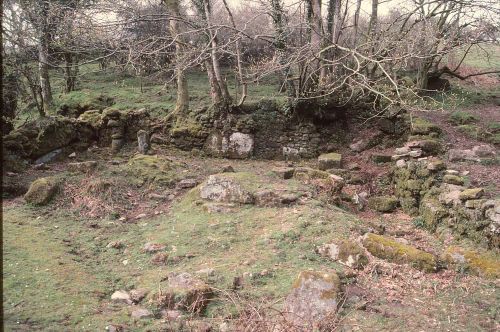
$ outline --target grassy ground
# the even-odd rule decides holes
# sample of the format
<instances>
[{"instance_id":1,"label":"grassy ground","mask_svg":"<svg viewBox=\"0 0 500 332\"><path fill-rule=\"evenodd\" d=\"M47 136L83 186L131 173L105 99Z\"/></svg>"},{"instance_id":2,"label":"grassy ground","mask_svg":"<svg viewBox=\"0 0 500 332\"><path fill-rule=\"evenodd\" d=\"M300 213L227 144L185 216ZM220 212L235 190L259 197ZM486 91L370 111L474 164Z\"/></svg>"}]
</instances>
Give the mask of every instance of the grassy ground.
<instances>
[{"instance_id":1,"label":"grassy ground","mask_svg":"<svg viewBox=\"0 0 500 332\"><path fill-rule=\"evenodd\" d=\"M208 284L237 299L236 303L223 296L210 303L202 317L217 326L222 317L230 317L237 307L247 309L274 304L278 309L299 271L310 269L324 271L332 269L342 273L349 270L316 254L315 246L337 239L356 238L362 229L370 226L351 213L317 199L307 199L301 204L275 208L250 205L237 206L224 213L208 212L196 189L179 191L160 184L133 180L127 171L129 158L133 158L131 151L126 150L118 158L124 161L121 165L109 165L108 160L117 158L102 151L95 155L79 155L83 159L97 159L102 164L94 174L86 176L66 171L64 163L56 164L51 171L36 171L35 177L57 174L65 179L65 189L51 205L41 208L27 206L21 199L8 200L3 208L4 260L4 322L8 331L28 331L35 330L58 331L62 329L90 331L102 330L110 323L127 325L132 331L161 331L165 329L165 321L157 319L134 320L129 317L134 307L112 303L110 296L115 290L145 288L154 293L167 273L172 271L196 273L209 267L215 271L214 276L200 275ZM398 330L405 320L409 331L433 330L446 331L488 331L496 326L500 291L494 282L449 271L427 276L409 267L398 267L372 257L370 264L358 277L356 283L346 285L359 288L358 298L365 304L360 311L345 303L340 317L345 326L369 331ZM314 192L314 187L304 181L280 179L270 171L271 167L284 166L283 162L255 161L232 161L232 165L238 171L249 172L242 179L251 190L268 189L287 189L296 192ZM174 161L181 178L194 176L200 180L221 168L228 161L196 157L175 151L162 151L161 155ZM410 240L417 239L438 254L443 248L443 243L424 231L414 229L411 221L392 214L388 219L382 216L371 216L369 222L382 223L393 232ZM144 252L142 247L148 242L164 244L169 257L165 266L151 263L152 255ZM111 182L110 190L100 194L90 193L88 183ZM151 193L175 195L174 201L149 199ZM233 292L233 279L243 275L243 289ZM107 248L107 244L119 240L125 245L120 249ZM141 306L158 312L154 304L144 300ZM101 211L94 216L88 207L99 206ZM139 213L146 215L140 219L135 218ZM127 217L126 221L118 220L123 216Z\"/></svg>"}]
</instances>

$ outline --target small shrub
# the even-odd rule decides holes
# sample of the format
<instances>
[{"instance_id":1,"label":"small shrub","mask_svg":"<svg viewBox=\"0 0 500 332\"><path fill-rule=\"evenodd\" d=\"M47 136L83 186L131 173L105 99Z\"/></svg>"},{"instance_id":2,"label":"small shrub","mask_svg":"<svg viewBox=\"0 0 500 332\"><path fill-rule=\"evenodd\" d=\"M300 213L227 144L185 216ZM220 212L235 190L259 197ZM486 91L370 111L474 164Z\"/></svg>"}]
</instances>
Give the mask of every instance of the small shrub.
<instances>
[{"instance_id":1,"label":"small shrub","mask_svg":"<svg viewBox=\"0 0 500 332\"><path fill-rule=\"evenodd\" d=\"M449 118L449 122L456 126L461 125L465 125L477 122L478 118L475 116L467 112L461 111L456 111L451 114Z\"/></svg>"},{"instance_id":2,"label":"small shrub","mask_svg":"<svg viewBox=\"0 0 500 332\"><path fill-rule=\"evenodd\" d=\"M424 229L425 227L425 220L422 218L420 217L418 217L414 219L413 222L414 227L420 229Z\"/></svg>"}]
</instances>

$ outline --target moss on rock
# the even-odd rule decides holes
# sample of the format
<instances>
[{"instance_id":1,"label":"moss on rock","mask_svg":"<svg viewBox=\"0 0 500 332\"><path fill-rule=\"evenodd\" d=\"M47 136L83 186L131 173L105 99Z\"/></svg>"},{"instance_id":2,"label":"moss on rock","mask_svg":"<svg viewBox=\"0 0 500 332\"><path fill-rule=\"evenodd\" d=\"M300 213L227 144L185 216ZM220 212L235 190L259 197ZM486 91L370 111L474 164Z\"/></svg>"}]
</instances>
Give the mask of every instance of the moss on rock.
<instances>
[{"instance_id":1,"label":"moss on rock","mask_svg":"<svg viewBox=\"0 0 500 332\"><path fill-rule=\"evenodd\" d=\"M457 247L448 247L443 254L443 259L448 265L457 267L458 268L464 268L476 275L483 277L495 279L496 278L500 278L500 261L497 255L490 253L482 253Z\"/></svg>"},{"instance_id":2,"label":"moss on rock","mask_svg":"<svg viewBox=\"0 0 500 332\"><path fill-rule=\"evenodd\" d=\"M459 194L459 199L464 201L465 200L477 199L481 198L484 193L484 189L482 188L470 188L472 189L467 189L463 191Z\"/></svg>"},{"instance_id":3,"label":"moss on rock","mask_svg":"<svg viewBox=\"0 0 500 332\"><path fill-rule=\"evenodd\" d=\"M373 255L379 258L385 259L391 262L399 264L408 264L420 270L427 272L433 272L437 270L437 259L431 254L408 245L403 244L391 238L371 233L367 233L363 238L362 242L366 249Z\"/></svg>"},{"instance_id":4,"label":"moss on rock","mask_svg":"<svg viewBox=\"0 0 500 332\"><path fill-rule=\"evenodd\" d=\"M372 197L368 199L368 204L370 208L379 212L390 212L394 211L397 207L399 202L397 198L392 196L375 196L377 197Z\"/></svg>"},{"instance_id":5,"label":"moss on rock","mask_svg":"<svg viewBox=\"0 0 500 332\"><path fill-rule=\"evenodd\" d=\"M329 153L327 154L323 154L318 157L318 168L321 170L325 170L333 168L341 168L342 166L342 155L338 153Z\"/></svg>"},{"instance_id":6,"label":"moss on rock","mask_svg":"<svg viewBox=\"0 0 500 332\"><path fill-rule=\"evenodd\" d=\"M34 181L31 185L28 191L24 196L25 201L30 204L37 205L46 205L55 195L59 187L59 183L56 178L50 177L45 178L41 178Z\"/></svg>"},{"instance_id":7,"label":"moss on rock","mask_svg":"<svg viewBox=\"0 0 500 332\"><path fill-rule=\"evenodd\" d=\"M434 124L427 120L422 118L414 118L412 122L411 130L411 134L416 135L428 135L432 133L435 133L440 134L441 132L441 128L435 124Z\"/></svg>"}]
</instances>

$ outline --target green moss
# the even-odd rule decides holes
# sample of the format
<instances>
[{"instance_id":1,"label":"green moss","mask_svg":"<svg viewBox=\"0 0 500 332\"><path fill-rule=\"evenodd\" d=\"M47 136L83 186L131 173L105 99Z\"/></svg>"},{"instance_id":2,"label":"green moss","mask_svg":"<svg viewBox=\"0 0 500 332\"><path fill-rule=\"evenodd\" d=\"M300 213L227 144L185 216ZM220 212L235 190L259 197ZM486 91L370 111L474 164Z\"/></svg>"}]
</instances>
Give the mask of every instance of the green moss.
<instances>
[{"instance_id":1,"label":"green moss","mask_svg":"<svg viewBox=\"0 0 500 332\"><path fill-rule=\"evenodd\" d=\"M342 155L338 153L330 153L326 154L323 154L318 157L318 163L319 169L324 170L330 169L333 168L338 168L342 167Z\"/></svg>"},{"instance_id":2,"label":"green moss","mask_svg":"<svg viewBox=\"0 0 500 332\"><path fill-rule=\"evenodd\" d=\"M500 277L500 261L497 255L491 252L489 253L481 253L476 251L463 249L456 247L448 247L444 253L444 259L448 264L452 264L458 267L463 267L475 274L483 277L495 279Z\"/></svg>"},{"instance_id":3,"label":"green moss","mask_svg":"<svg viewBox=\"0 0 500 332\"><path fill-rule=\"evenodd\" d=\"M31 185L27 193L25 194L24 199L29 203L35 205L47 205L57 192L59 187L59 183L57 179L52 177L47 178L41 178L34 181Z\"/></svg>"},{"instance_id":4,"label":"green moss","mask_svg":"<svg viewBox=\"0 0 500 332\"><path fill-rule=\"evenodd\" d=\"M457 111L452 113L449 117L449 122L453 124L454 125L464 125L474 123L478 121L477 117L467 112L463 111Z\"/></svg>"},{"instance_id":5,"label":"green moss","mask_svg":"<svg viewBox=\"0 0 500 332\"><path fill-rule=\"evenodd\" d=\"M419 209L421 216L425 223L425 226L432 231L435 231L437 227L443 220L448 214L447 209L443 207L441 203L437 199L431 198L425 198L421 203Z\"/></svg>"},{"instance_id":6,"label":"green moss","mask_svg":"<svg viewBox=\"0 0 500 332\"><path fill-rule=\"evenodd\" d=\"M131 159L125 167L125 171L126 171L135 177L136 183L140 185L147 182L162 186L170 186L180 179L181 175L179 171L182 167L182 166L163 157L157 155L151 156L138 154Z\"/></svg>"},{"instance_id":7,"label":"green moss","mask_svg":"<svg viewBox=\"0 0 500 332\"><path fill-rule=\"evenodd\" d=\"M85 112L79 116L79 120L83 121L89 124L95 129L101 128L103 125L103 121L104 117L102 113L100 111L96 110L91 110Z\"/></svg>"},{"instance_id":8,"label":"green moss","mask_svg":"<svg viewBox=\"0 0 500 332\"><path fill-rule=\"evenodd\" d=\"M370 233L363 238L363 244L368 251L373 255L380 258L389 260L389 261L400 264L409 264L418 269L428 272L434 272L437 268L437 262L435 257L431 254L411 246L400 243L391 238Z\"/></svg>"},{"instance_id":9,"label":"green moss","mask_svg":"<svg viewBox=\"0 0 500 332\"><path fill-rule=\"evenodd\" d=\"M325 273L316 271L301 271L291 287L293 288L299 288L305 281L310 280L317 280L332 284L332 289L328 291L323 292L321 296L322 299L330 299L334 298L338 295L338 291L340 290L341 283L340 279L336 273L332 272Z\"/></svg>"},{"instance_id":10,"label":"green moss","mask_svg":"<svg viewBox=\"0 0 500 332\"><path fill-rule=\"evenodd\" d=\"M356 242L348 240L339 241L338 246L339 252L338 257L340 261L346 263L350 261L350 256L352 256L356 262L353 268L362 268L368 264L368 258L365 253L365 252Z\"/></svg>"},{"instance_id":11,"label":"green moss","mask_svg":"<svg viewBox=\"0 0 500 332\"><path fill-rule=\"evenodd\" d=\"M478 199L479 198L484 194L484 189L482 188L470 188L472 189L467 189L463 191L459 194L459 198L462 200Z\"/></svg>"},{"instance_id":12,"label":"green moss","mask_svg":"<svg viewBox=\"0 0 500 332\"><path fill-rule=\"evenodd\" d=\"M446 183L456 185L460 185L458 186L464 185L464 181L465 182L463 178L459 176L448 174L447 174L443 177L443 181Z\"/></svg>"},{"instance_id":13,"label":"green moss","mask_svg":"<svg viewBox=\"0 0 500 332\"><path fill-rule=\"evenodd\" d=\"M368 204L370 208L375 210L379 212L391 212L395 210L399 202L397 198L396 197L386 196L378 196L376 197L370 197L368 201Z\"/></svg>"},{"instance_id":14,"label":"green moss","mask_svg":"<svg viewBox=\"0 0 500 332\"><path fill-rule=\"evenodd\" d=\"M425 119L417 117L412 120L411 133L411 134L416 135L428 135L431 133L441 134L441 128L438 126Z\"/></svg>"}]
</instances>

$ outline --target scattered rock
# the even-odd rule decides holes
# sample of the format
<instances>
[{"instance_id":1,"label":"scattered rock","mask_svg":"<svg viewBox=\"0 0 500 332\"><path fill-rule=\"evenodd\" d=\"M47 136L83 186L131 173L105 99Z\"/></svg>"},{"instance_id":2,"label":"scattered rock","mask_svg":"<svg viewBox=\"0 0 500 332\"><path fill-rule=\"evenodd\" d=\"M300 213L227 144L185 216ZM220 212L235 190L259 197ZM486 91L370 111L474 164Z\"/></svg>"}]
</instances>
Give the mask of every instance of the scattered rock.
<instances>
[{"instance_id":1,"label":"scattered rock","mask_svg":"<svg viewBox=\"0 0 500 332\"><path fill-rule=\"evenodd\" d=\"M109 243L108 244L106 247L109 248L119 249L123 247L124 245L124 243L122 241L118 240L117 241L113 241Z\"/></svg>"},{"instance_id":2,"label":"scattered rock","mask_svg":"<svg viewBox=\"0 0 500 332\"><path fill-rule=\"evenodd\" d=\"M427 167L428 170L433 171L440 171L446 169L446 165L442 160L436 159L428 162Z\"/></svg>"},{"instance_id":3,"label":"scattered rock","mask_svg":"<svg viewBox=\"0 0 500 332\"><path fill-rule=\"evenodd\" d=\"M177 188L182 189L187 189L195 187L198 183L197 183L196 179L184 179L177 183Z\"/></svg>"},{"instance_id":4,"label":"scattered rock","mask_svg":"<svg viewBox=\"0 0 500 332\"><path fill-rule=\"evenodd\" d=\"M484 189L482 188L473 188L471 189L467 189L462 191L459 196L459 199L463 201L468 200L481 198L484 193Z\"/></svg>"},{"instance_id":5,"label":"scattered rock","mask_svg":"<svg viewBox=\"0 0 500 332\"><path fill-rule=\"evenodd\" d=\"M343 264L356 269L361 269L368 264L368 259L365 253L364 249L355 242L350 240L341 240L333 243L324 244L317 249L318 253L323 256L327 257L334 261L338 261Z\"/></svg>"},{"instance_id":6,"label":"scattered rock","mask_svg":"<svg viewBox=\"0 0 500 332\"><path fill-rule=\"evenodd\" d=\"M29 190L24 196L25 201L30 204L35 205L45 205L50 202L57 192L59 188L59 182L55 178L51 177L45 178L40 178L34 181L30 186Z\"/></svg>"},{"instance_id":7,"label":"scattered rock","mask_svg":"<svg viewBox=\"0 0 500 332\"><path fill-rule=\"evenodd\" d=\"M76 158L76 152L74 152L72 153L67 157L72 158Z\"/></svg>"},{"instance_id":8,"label":"scattered rock","mask_svg":"<svg viewBox=\"0 0 500 332\"><path fill-rule=\"evenodd\" d=\"M480 160L472 150L471 150L450 149L448 153L448 157L449 161L453 162L456 161L466 161L464 160L471 161L480 161Z\"/></svg>"},{"instance_id":9,"label":"scattered rock","mask_svg":"<svg viewBox=\"0 0 500 332\"><path fill-rule=\"evenodd\" d=\"M136 308L133 312L132 310L131 317L133 318L140 319L149 318L153 317L153 313L147 309L141 308L137 309Z\"/></svg>"},{"instance_id":10,"label":"scattered rock","mask_svg":"<svg viewBox=\"0 0 500 332\"><path fill-rule=\"evenodd\" d=\"M68 170L76 172L82 172L87 173L92 171L95 170L98 164L97 161L86 161L84 162L68 163Z\"/></svg>"},{"instance_id":11,"label":"scattered rock","mask_svg":"<svg viewBox=\"0 0 500 332\"><path fill-rule=\"evenodd\" d=\"M370 208L379 212L390 212L394 211L397 207L399 202L397 198L392 196L375 196L377 197L372 197L368 199L368 205Z\"/></svg>"},{"instance_id":12,"label":"scattered rock","mask_svg":"<svg viewBox=\"0 0 500 332\"><path fill-rule=\"evenodd\" d=\"M146 289L133 289L135 290L131 290L129 294L131 300L135 303L139 303L145 298L148 293L148 290Z\"/></svg>"},{"instance_id":13,"label":"scattered rock","mask_svg":"<svg viewBox=\"0 0 500 332\"><path fill-rule=\"evenodd\" d=\"M129 294L126 292L122 290L118 290L120 291L116 291L112 294L111 299L112 300L115 302L130 304L132 304L132 301Z\"/></svg>"},{"instance_id":14,"label":"scattered rock","mask_svg":"<svg viewBox=\"0 0 500 332\"><path fill-rule=\"evenodd\" d=\"M46 164L52 161L62 153L62 149L56 149L52 151L51 151L39 158L35 160L34 164Z\"/></svg>"},{"instance_id":15,"label":"scattered rock","mask_svg":"<svg viewBox=\"0 0 500 332\"><path fill-rule=\"evenodd\" d=\"M486 145L480 145L478 146L474 146L472 149L472 150L476 157L483 158L495 157L496 153L494 148L490 146Z\"/></svg>"},{"instance_id":16,"label":"scattered rock","mask_svg":"<svg viewBox=\"0 0 500 332\"><path fill-rule=\"evenodd\" d=\"M211 288L207 284L200 280L195 278L188 273L172 273L174 272L168 274L166 285L161 285L161 294L155 294L152 298L158 301L158 305L167 309L183 309L195 312L199 312L205 308L213 293Z\"/></svg>"},{"instance_id":17,"label":"scattered rock","mask_svg":"<svg viewBox=\"0 0 500 332\"><path fill-rule=\"evenodd\" d=\"M200 186L200 194L201 198L218 202L228 202L246 204L251 204L254 202L254 198L251 192L244 188L241 182L248 176L250 181L251 175L247 173L225 173L221 174L210 175L208 179Z\"/></svg>"},{"instance_id":18,"label":"scattered rock","mask_svg":"<svg viewBox=\"0 0 500 332\"><path fill-rule=\"evenodd\" d=\"M143 250L148 253L154 253L160 251L165 250L166 246L162 244L148 242L144 245Z\"/></svg>"},{"instance_id":19,"label":"scattered rock","mask_svg":"<svg viewBox=\"0 0 500 332\"><path fill-rule=\"evenodd\" d=\"M439 196L439 201L446 205L447 206L457 206L461 204L460 197L461 192L465 189L464 187L455 185L447 184L443 184L440 188L442 192Z\"/></svg>"},{"instance_id":20,"label":"scattered rock","mask_svg":"<svg viewBox=\"0 0 500 332\"><path fill-rule=\"evenodd\" d=\"M394 153L397 155L403 155L407 154L412 150L409 147L405 146L404 147L400 147L395 149Z\"/></svg>"},{"instance_id":21,"label":"scattered rock","mask_svg":"<svg viewBox=\"0 0 500 332\"><path fill-rule=\"evenodd\" d=\"M212 213L228 213L233 211L236 206L236 204L232 203L223 203L209 202L211 203L207 203L203 204L203 207L207 212Z\"/></svg>"},{"instance_id":22,"label":"scattered rock","mask_svg":"<svg viewBox=\"0 0 500 332\"><path fill-rule=\"evenodd\" d=\"M142 219L148 216L146 215L148 214L142 213L138 215L134 218L136 219L139 220L137 219Z\"/></svg>"},{"instance_id":23,"label":"scattered rock","mask_svg":"<svg viewBox=\"0 0 500 332\"><path fill-rule=\"evenodd\" d=\"M443 254L443 260L450 265L467 269L474 274L479 276L493 279L500 278L500 261L497 255L490 253L480 253L475 251L463 249L458 247L448 247Z\"/></svg>"},{"instance_id":24,"label":"scattered rock","mask_svg":"<svg viewBox=\"0 0 500 332\"><path fill-rule=\"evenodd\" d=\"M36 170L48 170L49 168L49 166L44 163L38 163L33 166L33 168Z\"/></svg>"},{"instance_id":25,"label":"scattered rock","mask_svg":"<svg viewBox=\"0 0 500 332\"><path fill-rule=\"evenodd\" d=\"M358 194L356 193L354 194L352 199L355 204L357 205L359 210L363 210L364 208L368 203L368 193L366 192L362 192Z\"/></svg>"},{"instance_id":26,"label":"scattered rock","mask_svg":"<svg viewBox=\"0 0 500 332\"><path fill-rule=\"evenodd\" d=\"M295 168L289 167L278 167L280 168L275 168L273 169L273 173L277 175L279 178L286 179L290 179L293 177L295 170Z\"/></svg>"},{"instance_id":27,"label":"scattered rock","mask_svg":"<svg viewBox=\"0 0 500 332\"><path fill-rule=\"evenodd\" d=\"M312 271L302 271L299 275L293 285L291 293L287 297L284 304L287 320L302 331L307 331L320 330L321 326L331 319L334 319L338 308L340 288L341 285L339 276L334 272L325 273Z\"/></svg>"},{"instance_id":28,"label":"scattered rock","mask_svg":"<svg viewBox=\"0 0 500 332\"><path fill-rule=\"evenodd\" d=\"M318 157L318 168L321 170L326 170L334 168L341 168L342 166L342 155L338 153L329 153L327 154L323 154Z\"/></svg>"},{"instance_id":29,"label":"scattered rock","mask_svg":"<svg viewBox=\"0 0 500 332\"><path fill-rule=\"evenodd\" d=\"M425 119L421 118L414 118L411 124L411 134L416 135L429 135L433 133L438 134L442 133L441 132L441 128L435 124L432 123Z\"/></svg>"},{"instance_id":30,"label":"scattered rock","mask_svg":"<svg viewBox=\"0 0 500 332\"><path fill-rule=\"evenodd\" d=\"M462 177L454 175L446 174L443 178L443 182L444 182L449 184L458 185L460 186L464 184L464 180Z\"/></svg>"},{"instance_id":31,"label":"scattered rock","mask_svg":"<svg viewBox=\"0 0 500 332\"><path fill-rule=\"evenodd\" d=\"M363 238L362 242L365 248L374 256L398 264L408 264L420 270L427 272L435 272L437 269L437 260L433 255L409 245L403 244L390 237L368 233Z\"/></svg>"},{"instance_id":32,"label":"scattered rock","mask_svg":"<svg viewBox=\"0 0 500 332\"><path fill-rule=\"evenodd\" d=\"M287 191L265 190L261 190L254 194L255 199L255 203L257 206L274 207L278 207L284 205L290 204L297 201L302 195L297 193Z\"/></svg>"},{"instance_id":33,"label":"scattered rock","mask_svg":"<svg viewBox=\"0 0 500 332\"><path fill-rule=\"evenodd\" d=\"M170 321L175 321L180 320L183 316L183 312L179 310L162 310L161 313L162 317L167 320Z\"/></svg>"},{"instance_id":34,"label":"scattered rock","mask_svg":"<svg viewBox=\"0 0 500 332\"><path fill-rule=\"evenodd\" d=\"M151 262L152 264L157 265L166 265L168 261L169 256L167 253L163 252L158 252L152 257Z\"/></svg>"},{"instance_id":35,"label":"scattered rock","mask_svg":"<svg viewBox=\"0 0 500 332\"><path fill-rule=\"evenodd\" d=\"M397 160L396 165L397 168L405 168L407 166L407 162L405 160L401 159L399 160Z\"/></svg>"},{"instance_id":36,"label":"scattered rock","mask_svg":"<svg viewBox=\"0 0 500 332\"><path fill-rule=\"evenodd\" d=\"M195 272L197 275L204 276L214 276L215 274L215 270L212 268L204 268L206 269L202 269Z\"/></svg>"},{"instance_id":37,"label":"scattered rock","mask_svg":"<svg viewBox=\"0 0 500 332\"><path fill-rule=\"evenodd\" d=\"M226 165L222 167L221 172L222 173L233 173L235 172L234 168L230 165Z\"/></svg>"}]
</instances>

